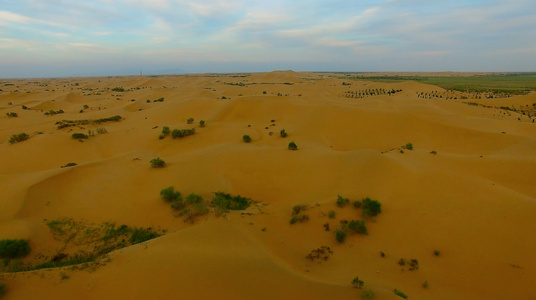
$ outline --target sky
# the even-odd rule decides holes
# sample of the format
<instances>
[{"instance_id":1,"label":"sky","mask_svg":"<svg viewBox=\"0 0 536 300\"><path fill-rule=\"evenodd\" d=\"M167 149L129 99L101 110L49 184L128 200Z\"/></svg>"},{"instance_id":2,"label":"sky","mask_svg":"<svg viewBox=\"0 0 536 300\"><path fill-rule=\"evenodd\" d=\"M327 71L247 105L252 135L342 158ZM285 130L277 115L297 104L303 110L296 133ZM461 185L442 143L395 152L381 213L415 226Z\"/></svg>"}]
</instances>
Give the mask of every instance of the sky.
<instances>
[{"instance_id":1,"label":"sky","mask_svg":"<svg viewBox=\"0 0 536 300\"><path fill-rule=\"evenodd\" d=\"M0 78L18 78L124 75L155 74L261 72L279 70L357 72L389 71L396 72L503 72L519 72L536 71L536 1L532 0L324 0L266 0L262 1L252 0L0 0Z\"/></svg>"}]
</instances>

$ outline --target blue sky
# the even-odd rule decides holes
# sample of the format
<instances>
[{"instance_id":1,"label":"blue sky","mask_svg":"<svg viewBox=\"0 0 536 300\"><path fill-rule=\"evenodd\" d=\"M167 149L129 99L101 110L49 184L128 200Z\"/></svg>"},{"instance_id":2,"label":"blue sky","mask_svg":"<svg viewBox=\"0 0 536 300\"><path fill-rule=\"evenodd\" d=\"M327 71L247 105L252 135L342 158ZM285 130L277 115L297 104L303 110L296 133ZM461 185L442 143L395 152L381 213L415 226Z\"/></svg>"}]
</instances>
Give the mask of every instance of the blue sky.
<instances>
[{"instance_id":1,"label":"blue sky","mask_svg":"<svg viewBox=\"0 0 536 300\"><path fill-rule=\"evenodd\" d=\"M391 0L380 1L364 0L303 1L207 0L0 0L0 78L120 75L150 74L216 72L247 72L279 70L314 71L536 71L536 0L475 0L471 1Z\"/></svg>"}]
</instances>

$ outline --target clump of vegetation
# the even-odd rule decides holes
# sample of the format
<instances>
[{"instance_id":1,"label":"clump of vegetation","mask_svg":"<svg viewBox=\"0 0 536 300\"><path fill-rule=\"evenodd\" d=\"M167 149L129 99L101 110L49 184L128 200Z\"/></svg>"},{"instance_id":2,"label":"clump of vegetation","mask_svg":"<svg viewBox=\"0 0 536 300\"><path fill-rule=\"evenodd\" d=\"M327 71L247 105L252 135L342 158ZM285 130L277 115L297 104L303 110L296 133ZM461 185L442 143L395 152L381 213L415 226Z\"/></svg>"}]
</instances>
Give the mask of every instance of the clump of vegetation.
<instances>
[{"instance_id":1,"label":"clump of vegetation","mask_svg":"<svg viewBox=\"0 0 536 300\"><path fill-rule=\"evenodd\" d=\"M395 287L394 292L394 294L404 299L408 299L408 296L401 291L396 289Z\"/></svg>"},{"instance_id":2,"label":"clump of vegetation","mask_svg":"<svg viewBox=\"0 0 536 300\"><path fill-rule=\"evenodd\" d=\"M63 164L60 168L72 167L77 165L77 163L71 162L69 163L68 163L64 165Z\"/></svg>"},{"instance_id":3,"label":"clump of vegetation","mask_svg":"<svg viewBox=\"0 0 536 300\"><path fill-rule=\"evenodd\" d=\"M353 220L348 223L348 229L349 229L356 233L361 234L368 235L368 232L364 221L357 221Z\"/></svg>"},{"instance_id":4,"label":"clump of vegetation","mask_svg":"<svg viewBox=\"0 0 536 300\"><path fill-rule=\"evenodd\" d=\"M375 295L374 291L370 289L364 289L361 294L361 299L374 299Z\"/></svg>"},{"instance_id":5,"label":"clump of vegetation","mask_svg":"<svg viewBox=\"0 0 536 300\"><path fill-rule=\"evenodd\" d=\"M24 110L28 110L28 107L24 105L22 105L22 109Z\"/></svg>"},{"instance_id":6,"label":"clump of vegetation","mask_svg":"<svg viewBox=\"0 0 536 300\"><path fill-rule=\"evenodd\" d=\"M212 200L212 205L215 209L216 214L219 215L223 214L229 210L244 210L248 208L251 203L251 199L239 195L235 196L221 192L215 192L214 198Z\"/></svg>"},{"instance_id":7,"label":"clump of vegetation","mask_svg":"<svg viewBox=\"0 0 536 300\"><path fill-rule=\"evenodd\" d=\"M430 286L429 285L428 281L424 281L426 282L423 282L422 286L425 290L426 289Z\"/></svg>"},{"instance_id":8,"label":"clump of vegetation","mask_svg":"<svg viewBox=\"0 0 536 300\"><path fill-rule=\"evenodd\" d=\"M88 139L89 137L89 136L83 133L73 133L72 136L73 139Z\"/></svg>"},{"instance_id":9,"label":"clump of vegetation","mask_svg":"<svg viewBox=\"0 0 536 300\"><path fill-rule=\"evenodd\" d=\"M191 135L195 134L195 128L191 128L193 129L174 129L171 133L172 137L175 138L180 138Z\"/></svg>"},{"instance_id":10,"label":"clump of vegetation","mask_svg":"<svg viewBox=\"0 0 536 300\"><path fill-rule=\"evenodd\" d=\"M14 112L10 112L6 113L6 116L10 118L14 117L18 117L18 114Z\"/></svg>"},{"instance_id":11,"label":"clump of vegetation","mask_svg":"<svg viewBox=\"0 0 536 300\"><path fill-rule=\"evenodd\" d=\"M24 257L31 252L31 248L27 240L19 239L4 239L0 241L0 258L8 259L12 259Z\"/></svg>"},{"instance_id":12,"label":"clump of vegetation","mask_svg":"<svg viewBox=\"0 0 536 300\"><path fill-rule=\"evenodd\" d=\"M286 133L285 129L281 129L280 134L280 136L284 138L288 136L287 131Z\"/></svg>"},{"instance_id":13,"label":"clump of vegetation","mask_svg":"<svg viewBox=\"0 0 536 300\"><path fill-rule=\"evenodd\" d=\"M438 250L434 250L433 254L434 252L434 256L440 256L441 254L442 253Z\"/></svg>"},{"instance_id":14,"label":"clump of vegetation","mask_svg":"<svg viewBox=\"0 0 536 300\"><path fill-rule=\"evenodd\" d=\"M354 288L359 288L359 289L363 287L364 286L364 282L362 280L361 281L357 275L352 281L352 284Z\"/></svg>"},{"instance_id":15,"label":"clump of vegetation","mask_svg":"<svg viewBox=\"0 0 536 300\"><path fill-rule=\"evenodd\" d=\"M205 127L205 121L204 120L200 120L199 123L199 127Z\"/></svg>"},{"instance_id":16,"label":"clump of vegetation","mask_svg":"<svg viewBox=\"0 0 536 300\"><path fill-rule=\"evenodd\" d=\"M54 111L55 110L50 110L44 113L46 115L52 115L59 114L63 114L64 112L61 108L60 110Z\"/></svg>"},{"instance_id":17,"label":"clump of vegetation","mask_svg":"<svg viewBox=\"0 0 536 300\"><path fill-rule=\"evenodd\" d=\"M96 129L97 133L100 134L106 134L108 132L106 128L102 127L100 127Z\"/></svg>"},{"instance_id":18,"label":"clump of vegetation","mask_svg":"<svg viewBox=\"0 0 536 300\"><path fill-rule=\"evenodd\" d=\"M243 137L243 141L247 143L250 143L251 141L251 137L248 135L244 135Z\"/></svg>"},{"instance_id":19,"label":"clump of vegetation","mask_svg":"<svg viewBox=\"0 0 536 300\"><path fill-rule=\"evenodd\" d=\"M115 87L111 89L113 90L111 91L118 92L123 92L126 90L122 87Z\"/></svg>"},{"instance_id":20,"label":"clump of vegetation","mask_svg":"<svg viewBox=\"0 0 536 300\"><path fill-rule=\"evenodd\" d=\"M12 135L9 140L9 143L12 144L19 142L25 141L25 140L29 139L29 135L25 133L20 133L18 134Z\"/></svg>"},{"instance_id":21,"label":"clump of vegetation","mask_svg":"<svg viewBox=\"0 0 536 300\"><path fill-rule=\"evenodd\" d=\"M342 243L344 243L345 239L346 239L347 233L345 230L341 229L337 229L335 233L336 238L337 242Z\"/></svg>"},{"instance_id":22,"label":"clump of vegetation","mask_svg":"<svg viewBox=\"0 0 536 300\"><path fill-rule=\"evenodd\" d=\"M309 216L307 215L293 215L290 220L290 224L294 224L298 222L303 223L301 222L305 222L309 220Z\"/></svg>"},{"instance_id":23,"label":"clump of vegetation","mask_svg":"<svg viewBox=\"0 0 536 300\"><path fill-rule=\"evenodd\" d=\"M356 200L352 202L354 208L361 208L362 204L362 202L357 200Z\"/></svg>"},{"instance_id":24,"label":"clump of vegetation","mask_svg":"<svg viewBox=\"0 0 536 300\"><path fill-rule=\"evenodd\" d=\"M84 105L83 106L84 109L88 109L90 107L86 104Z\"/></svg>"},{"instance_id":25,"label":"clump of vegetation","mask_svg":"<svg viewBox=\"0 0 536 300\"><path fill-rule=\"evenodd\" d=\"M293 141L288 144L288 149L291 150L298 150L298 147L295 142L293 142Z\"/></svg>"},{"instance_id":26,"label":"clump of vegetation","mask_svg":"<svg viewBox=\"0 0 536 300\"><path fill-rule=\"evenodd\" d=\"M349 204L350 202L351 201L347 198L343 197L340 195L338 195L336 202L337 206L342 208L343 207Z\"/></svg>"},{"instance_id":27,"label":"clump of vegetation","mask_svg":"<svg viewBox=\"0 0 536 300\"><path fill-rule=\"evenodd\" d=\"M366 217L377 216L380 212L381 214L381 203L376 200L372 200L371 198L367 197L362 200L363 212L363 216Z\"/></svg>"},{"instance_id":28,"label":"clump of vegetation","mask_svg":"<svg viewBox=\"0 0 536 300\"><path fill-rule=\"evenodd\" d=\"M175 190L173 186L172 186L165 188L160 191L160 195L163 201L167 202L182 201L182 197L180 192Z\"/></svg>"},{"instance_id":29,"label":"clump of vegetation","mask_svg":"<svg viewBox=\"0 0 536 300\"><path fill-rule=\"evenodd\" d=\"M164 102L164 98L162 97L159 98L155 100L152 101L154 102Z\"/></svg>"},{"instance_id":30,"label":"clump of vegetation","mask_svg":"<svg viewBox=\"0 0 536 300\"><path fill-rule=\"evenodd\" d=\"M187 124L193 124L194 120L195 119L191 117L187 119Z\"/></svg>"},{"instance_id":31,"label":"clump of vegetation","mask_svg":"<svg viewBox=\"0 0 536 300\"><path fill-rule=\"evenodd\" d=\"M405 148L409 150L413 150L413 144L411 143L407 143L405 146Z\"/></svg>"},{"instance_id":32,"label":"clump of vegetation","mask_svg":"<svg viewBox=\"0 0 536 300\"><path fill-rule=\"evenodd\" d=\"M101 124L101 123L114 121L114 122L118 121L122 119L122 117L118 115L116 115L111 117L94 120L65 120L59 121L54 124L58 125L56 129L60 129L72 126L76 126L92 124Z\"/></svg>"},{"instance_id":33,"label":"clump of vegetation","mask_svg":"<svg viewBox=\"0 0 536 300\"><path fill-rule=\"evenodd\" d=\"M161 168L165 166L166 162L158 157L153 159L150 162L151 167L156 168Z\"/></svg>"},{"instance_id":34,"label":"clump of vegetation","mask_svg":"<svg viewBox=\"0 0 536 300\"><path fill-rule=\"evenodd\" d=\"M331 247L324 246L320 246L322 247L312 250L306 257L306 259L308 259L314 262L316 261L318 262L327 261L332 254L333 256L333 251L329 248Z\"/></svg>"},{"instance_id":35,"label":"clump of vegetation","mask_svg":"<svg viewBox=\"0 0 536 300\"><path fill-rule=\"evenodd\" d=\"M296 215L303 211L307 210L309 206L306 204L299 204L292 207L293 212L292 210L292 215Z\"/></svg>"},{"instance_id":36,"label":"clump of vegetation","mask_svg":"<svg viewBox=\"0 0 536 300\"><path fill-rule=\"evenodd\" d=\"M328 213L328 218L332 219L335 218L336 214L334 210L330 210Z\"/></svg>"}]
</instances>

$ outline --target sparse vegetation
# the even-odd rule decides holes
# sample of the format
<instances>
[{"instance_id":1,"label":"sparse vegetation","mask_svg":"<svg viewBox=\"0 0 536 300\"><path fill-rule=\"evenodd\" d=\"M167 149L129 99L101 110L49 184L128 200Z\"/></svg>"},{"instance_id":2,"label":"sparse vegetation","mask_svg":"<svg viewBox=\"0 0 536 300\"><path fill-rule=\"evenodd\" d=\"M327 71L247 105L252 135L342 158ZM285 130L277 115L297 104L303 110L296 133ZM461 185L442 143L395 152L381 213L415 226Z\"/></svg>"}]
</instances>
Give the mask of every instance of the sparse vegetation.
<instances>
[{"instance_id":1,"label":"sparse vegetation","mask_svg":"<svg viewBox=\"0 0 536 300\"><path fill-rule=\"evenodd\" d=\"M156 168L161 168L165 166L166 165L165 161L158 157L153 159L150 162L151 167Z\"/></svg>"},{"instance_id":2,"label":"sparse vegetation","mask_svg":"<svg viewBox=\"0 0 536 300\"><path fill-rule=\"evenodd\" d=\"M336 202L337 206L342 208L343 207L349 204L350 202L351 201L347 198L343 197L340 195L338 195Z\"/></svg>"},{"instance_id":3,"label":"sparse vegetation","mask_svg":"<svg viewBox=\"0 0 536 300\"><path fill-rule=\"evenodd\" d=\"M356 200L352 202L354 208L361 208L362 206L362 202L357 200Z\"/></svg>"},{"instance_id":4,"label":"sparse vegetation","mask_svg":"<svg viewBox=\"0 0 536 300\"><path fill-rule=\"evenodd\" d=\"M408 299L408 296L401 291L396 289L395 287L394 292L394 294L404 299Z\"/></svg>"},{"instance_id":5,"label":"sparse vegetation","mask_svg":"<svg viewBox=\"0 0 536 300\"><path fill-rule=\"evenodd\" d=\"M111 89L112 91L117 92L123 92L126 90L122 87L115 87Z\"/></svg>"},{"instance_id":6,"label":"sparse vegetation","mask_svg":"<svg viewBox=\"0 0 536 300\"><path fill-rule=\"evenodd\" d=\"M6 287L4 283L0 283L0 297L4 296L6 292Z\"/></svg>"},{"instance_id":7,"label":"sparse vegetation","mask_svg":"<svg viewBox=\"0 0 536 300\"><path fill-rule=\"evenodd\" d=\"M368 233L366 226L364 221L357 221L353 220L348 223L348 228L356 233L361 234L367 235Z\"/></svg>"},{"instance_id":8,"label":"sparse vegetation","mask_svg":"<svg viewBox=\"0 0 536 300\"><path fill-rule=\"evenodd\" d=\"M0 258L9 259L21 258L27 256L31 252L31 248L27 240L19 239L4 239L0 241Z\"/></svg>"},{"instance_id":9,"label":"sparse vegetation","mask_svg":"<svg viewBox=\"0 0 536 300\"><path fill-rule=\"evenodd\" d=\"M363 215L364 217L368 217L377 216L380 212L381 214L381 203L376 200L373 200L368 197L367 197L362 200L363 211Z\"/></svg>"},{"instance_id":10,"label":"sparse vegetation","mask_svg":"<svg viewBox=\"0 0 536 300\"><path fill-rule=\"evenodd\" d=\"M108 132L106 128L102 127L100 127L96 129L97 133L100 134L106 134Z\"/></svg>"},{"instance_id":11,"label":"sparse vegetation","mask_svg":"<svg viewBox=\"0 0 536 300\"><path fill-rule=\"evenodd\" d=\"M172 186L165 188L160 191L160 195L163 201L167 202L182 201L182 197L180 192L175 190L173 186Z\"/></svg>"},{"instance_id":12,"label":"sparse vegetation","mask_svg":"<svg viewBox=\"0 0 536 300\"><path fill-rule=\"evenodd\" d=\"M434 250L433 254L434 252L434 256L440 256L441 254L442 253L438 250Z\"/></svg>"},{"instance_id":13,"label":"sparse vegetation","mask_svg":"<svg viewBox=\"0 0 536 300\"><path fill-rule=\"evenodd\" d=\"M309 206L305 204L300 204L293 206L292 210L292 215L296 215L308 209Z\"/></svg>"},{"instance_id":14,"label":"sparse vegetation","mask_svg":"<svg viewBox=\"0 0 536 300\"><path fill-rule=\"evenodd\" d=\"M94 124L99 124L107 122L114 122L118 121L122 119L122 117L118 115L116 115L111 117L94 120L65 120L59 121L54 124L58 125L56 129L60 129L72 126L76 126Z\"/></svg>"},{"instance_id":15,"label":"sparse vegetation","mask_svg":"<svg viewBox=\"0 0 536 300\"><path fill-rule=\"evenodd\" d=\"M336 238L337 242L342 243L344 243L345 240L347 235L346 231L341 229L337 229L337 231L335 233Z\"/></svg>"},{"instance_id":16,"label":"sparse vegetation","mask_svg":"<svg viewBox=\"0 0 536 300\"><path fill-rule=\"evenodd\" d=\"M428 281L424 281L426 282L423 282L422 286L425 290L426 289L430 286L429 285Z\"/></svg>"},{"instance_id":17,"label":"sparse vegetation","mask_svg":"<svg viewBox=\"0 0 536 300\"><path fill-rule=\"evenodd\" d=\"M74 133L71 135L73 139L88 139L89 137L89 136L83 133Z\"/></svg>"},{"instance_id":18,"label":"sparse vegetation","mask_svg":"<svg viewBox=\"0 0 536 300\"><path fill-rule=\"evenodd\" d=\"M193 129L174 129L171 133L171 134L174 139L176 138L180 138L191 135L195 134L195 128L191 128Z\"/></svg>"},{"instance_id":19,"label":"sparse vegetation","mask_svg":"<svg viewBox=\"0 0 536 300\"><path fill-rule=\"evenodd\" d=\"M169 127L167 126L163 126L162 130L162 134L167 135L171 132Z\"/></svg>"},{"instance_id":20,"label":"sparse vegetation","mask_svg":"<svg viewBox=\"0 0 536 300\"><path fill-rule=\"evenodd\" d=\"M375 298L375 294L373 290L369 289L364 289L361 294L361 299L373 299Z\"/></svg>"},{"instance_id":21,"label":"sparse vegetation","mask_svg":"<svg viewBox=\"0 0 536 300\"><path fill-rule=\"evenodd\" d=\"M287 131L286 133L285 129L281 129L280 134L280 136L284 138L288 136Z\"/></svg>"},{"instance_id":22,"label":"sparse vegetation","mask_svg":"<svg viewBox=\"0 0 536 300\"><path fill-rule=\"evenodd\" d=\"M305 222L309 220L309 216L307 215L293 215L290 220L290 224L294 224L298 222Z\"/></svg>"},{"instance_id":23,"label":"sparse vegetation","mask_svg":"<svg viewBox=\"0 0 536 300\"><path fill-rule=\"evenodd\" d=\"M216 215L220 215L230 210L244 210L248 208L251 203L251 199L239 195L235 196L221 192L215 192L214 198L212 200L212 205L215 209Z\"/></svg>"},{"instance_id":24,"label":"sparse vegetation","mask_svg":"<svg viewBox=\"0 0 536 300\"><path fill-rule=\"evenodd\" d=\"M407 143L405 146L405 148L409 150L413 150L413 144L411 143Z\"/></svg>"},{"instance_id":25,"label":"sparse vegetation","mask_svg":"<svg viewBox=\"0 0 536 300\"><path fill-rule=\"evenodd\" d=\"M335 218L336 214L334 210L330 210L328 213L328 218L332 219Z\"/></svg>"},{"instance_id":26,"label":"sparse vegetation","mask_svg":"<svg viewBox=\"0 0 536 300\"><path fill-rule=\"evenodd\" d=\"M188 118L187 120L187 124L193 124L194 120L194 118Z\"/></svg>"},{"instance_id":27,"label":"sparse vegetation","mask_svg":"<svg viewBox=\"0 0 536 300\"><path fill-rule=\"evenodd\" d=\"M6 116L9 118L18 117L18 114L14 112L9 112L5 114L7 115Z\"/></svg>"},{"instance_id":28,"label":"sparse vegetation","mask_svg":"<svg viewBox=\"0 0 536 300\"><path fill-rule=\"evenodd\" d=\"M9 140L9 143L12 144L24 141L29 139L30 138L28 134L24 133L20 133L18 134L12 135Z\"/></svg>"},{"instance_id":29,"label":"sparse vegetation","mask_svg":"<svg viewBox=\"0 0 536 300\"><path fill-rule=\"evenodd\" d=\"M333 251L329 248L331 247L324 246L320 246L322 247L312 250L306 257L306 259L308 259L314 262L318 262L327 261L332 254L333 256Z\"/></svg>"},{"instance_id":30,"label":"sparse vegetation","mask_svg":"<svg viewBox=\"0 0 536 300\"><path fill-rule=\"evenodd\" d=\"M295 142L293 142L293 141L288 144L288 149L291 150L298 150L298 147Z\"/></svg>"},{"instance_id":31,"label":"sparse vegetation","mask_svg":"<svg viewBox=\"0 0 536 300\"><path fill-rule=\"evenodd\" d=\"M243 137L243 141L247 143L250 143L251 141L251 137L248 135L244 135Z\"/></svg>"},{"instance_id":32,"label":"sparse vegetation","mask_svg":"<svg viewBox=\"0 0 536 300\"><path fill-rule=\"evenodd\" d=\"M364 286L364 282L362 280L361 281L357 275L352 281L352 284L354 288L359 288L359 289L363 287Z\"/></svg>"}]
</instances>

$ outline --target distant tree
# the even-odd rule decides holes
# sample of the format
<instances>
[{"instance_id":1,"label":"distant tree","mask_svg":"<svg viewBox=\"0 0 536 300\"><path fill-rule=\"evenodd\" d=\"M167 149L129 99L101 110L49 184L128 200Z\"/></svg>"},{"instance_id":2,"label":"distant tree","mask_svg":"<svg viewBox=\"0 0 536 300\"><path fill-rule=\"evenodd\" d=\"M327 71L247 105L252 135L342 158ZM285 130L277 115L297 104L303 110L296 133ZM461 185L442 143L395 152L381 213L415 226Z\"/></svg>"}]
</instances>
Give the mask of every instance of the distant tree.
<instances>
[{"instance_id":1,"label":"distant tree","mask_svg":"<svg viewBox=\"0 0 536 300\"><path fill-rule=\"evenodd\" d=\"M373 200L368 197L362 200L363 212L364 217L375 216L382 212L381 211L381 203L376 200Z\"/></svg>"},{"instance_id":2,"label":"distant tree","mask_svg":"<svg viewBox=\"0 0 536 300\"><path fill-rule=\"evenodd\" d=\"M188 118L187 120L187 124L192 124L194 122L194 118Z\"/></svg>"},{"instance_id":3,"label":"distant tree","mask_svg":"<svg viewBox=\"0 0 536 300\"><path fill-rule=\"evenodd\" d=\"M205 127L205 121L204 120L200 120L199 122L199 126L201 127Z\"/></svg>"}]
</instances>

